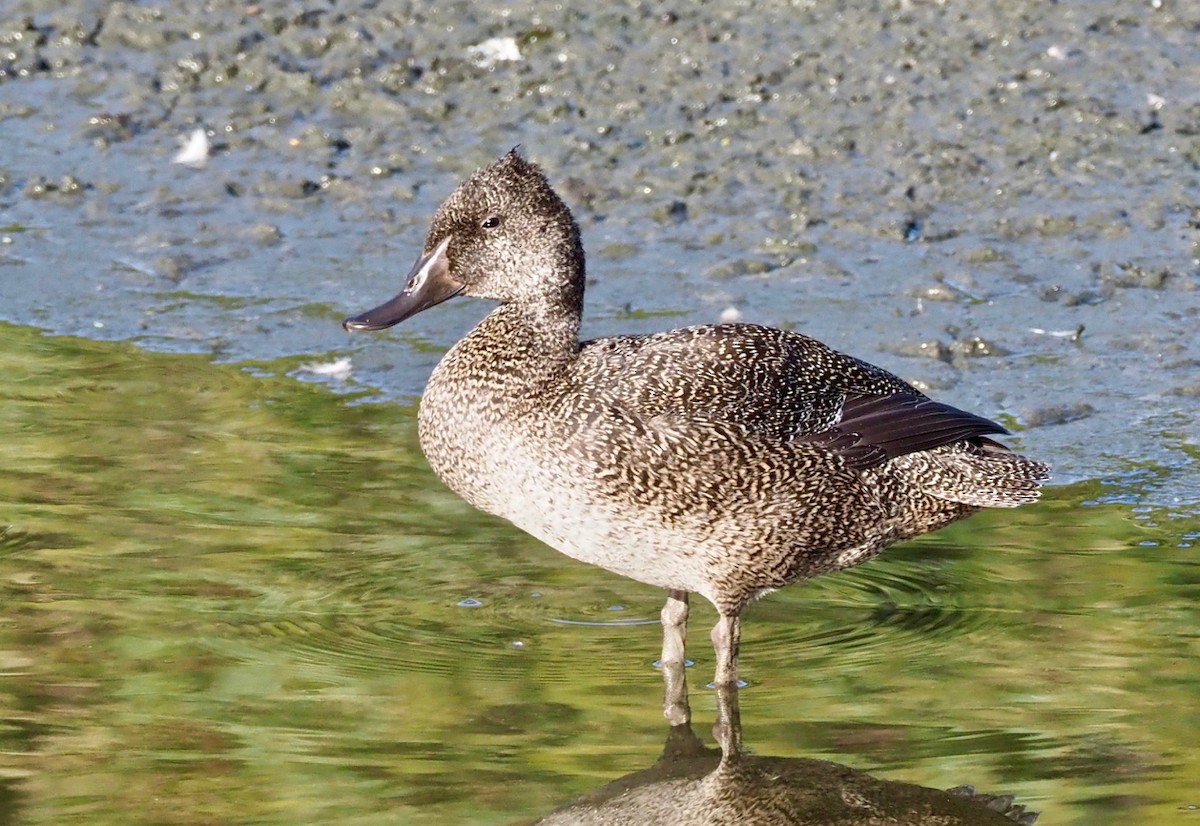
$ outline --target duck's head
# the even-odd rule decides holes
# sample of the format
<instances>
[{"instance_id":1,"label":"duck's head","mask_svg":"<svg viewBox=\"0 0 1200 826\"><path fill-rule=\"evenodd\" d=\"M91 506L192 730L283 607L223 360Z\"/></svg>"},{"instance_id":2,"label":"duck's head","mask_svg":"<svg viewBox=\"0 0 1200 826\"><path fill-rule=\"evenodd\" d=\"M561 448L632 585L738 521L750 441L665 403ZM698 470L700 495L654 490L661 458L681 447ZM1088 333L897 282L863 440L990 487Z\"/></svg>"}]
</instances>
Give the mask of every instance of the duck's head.
<instances>
[{"instance_id":1,"label":"duck's head","mask_svg":"<svg viewBox=\"0 0 1200 826\"><path fill-rule=\"evenodd\" d=\"M479 170L457 188L437 210L425 242L423 252L408 275L404 289L388 302L342 322L346 330L383 330L458 294L510 303L560 306L577 314L581 305L584 277L584 257L578 229L568 209L536 166L522 158L514 148L493 164Z\"/></svg>"}]
</instances>

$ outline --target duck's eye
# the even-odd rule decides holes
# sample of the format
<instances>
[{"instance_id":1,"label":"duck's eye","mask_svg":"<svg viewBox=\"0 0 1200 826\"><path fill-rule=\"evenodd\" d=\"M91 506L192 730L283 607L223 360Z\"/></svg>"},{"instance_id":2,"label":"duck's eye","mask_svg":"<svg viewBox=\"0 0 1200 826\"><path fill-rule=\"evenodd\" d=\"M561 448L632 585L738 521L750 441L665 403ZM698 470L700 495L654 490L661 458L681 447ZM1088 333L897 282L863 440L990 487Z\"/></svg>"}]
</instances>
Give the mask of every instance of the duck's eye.
<instances>
[{"instance_id":1,"label":"duck's eye","mask_svg":"<svg viewBox=\"0 0 1200 826\"><path fill-rule=\"evenodd\" d=\"M490 215L481 222L481 227L485 229L494 229L499 227L502 222L502 218L498 215Z\"/></svg>"}]
</instances>

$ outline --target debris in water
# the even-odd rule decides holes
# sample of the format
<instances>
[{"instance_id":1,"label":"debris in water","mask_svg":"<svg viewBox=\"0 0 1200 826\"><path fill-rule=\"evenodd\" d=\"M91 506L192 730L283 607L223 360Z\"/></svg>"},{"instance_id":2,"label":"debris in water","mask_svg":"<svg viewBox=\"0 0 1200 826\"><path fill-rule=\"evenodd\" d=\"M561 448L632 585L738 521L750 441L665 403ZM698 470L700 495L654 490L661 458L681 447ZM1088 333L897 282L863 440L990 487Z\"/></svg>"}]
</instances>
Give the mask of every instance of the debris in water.
<instances>
[{"instance_id":1,"label":"debris in water","mask_svg":"<svg viewBox=\"0 0 1200 826\"><path fill-rule=\"evenodd\" d=\"M523 59L516 41L511 37L495 37L467 48L467 56L476 66L486 69L492 69L497 63L511 61L519 61Z\"/></svg>"},{"instance_id":2,"label":"debris in water","mask_svg":"<svg viewBox=\"0 0 1200 826\"><path fill-rule=\"evenodd\" d=\"M1081 324L1075 328L1070 330L1050 330L1042 328L1029 328L1029 332L1038 335L1044 335L1057 338L1064 338L1069 339L1074 342L1078 342L1081 338L1084 331L1084 325Z\"/></svg>"},{"instance_id":3,"label":"debris in water","mask_svg":"<svg viewBox=\"0 0 1200 826\"><path fill-rule=\"evenodd\" d=\"M345 381L351 376L352 366L350 357L343 357L330 362L319 363L317 362L300 364L299 371L317 376L332 378L338 381Z\"/></svg>"},{"instance_id":4,"label":"debris in water","mask_svg":"<svg viewBox=\"0 0 1200 826\"><path fill-rule=\"evenodd\" d=\"M172 159L172 163L184 165L196 169L202 169L206 164L209 156L210 146L207 134L204 129L196 128L187 138L182 141L182 147Z\"/></svg>"}]
</instances>

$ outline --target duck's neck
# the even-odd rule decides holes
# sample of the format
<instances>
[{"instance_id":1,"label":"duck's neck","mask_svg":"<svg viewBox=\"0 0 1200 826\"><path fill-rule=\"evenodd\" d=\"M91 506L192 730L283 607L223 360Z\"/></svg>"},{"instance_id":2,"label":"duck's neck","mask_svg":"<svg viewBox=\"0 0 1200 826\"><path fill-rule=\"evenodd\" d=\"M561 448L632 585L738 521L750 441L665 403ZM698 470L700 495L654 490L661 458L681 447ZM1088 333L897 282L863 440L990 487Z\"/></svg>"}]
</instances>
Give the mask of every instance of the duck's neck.
<instances>
[{"instance_id":1,"label":"duck's neck","mask_svg":"<svg viewBox=\"0 0 1200 826\"><path fill-rule=\"evenodd\" d=\"M482 336L493 342L503 342L502 346L515 358L551 362L574 357L579 347L580 312L564 313L561 307L553 307L542 304L519 304L511 303L498 306L472 332L469 337Z\"/></svg>"},{"instance_id":2,"label":"duck's neck","mask_svg":"<svg viewBox=\"0 0 1200 826\"><path fill-rule=\"evenodd\" d=\"M582 291L565 288L560 293L547 296L542 300L509 305L512 316L513 333L544 358L573 357L578 351L582 309Z\"/></svg>"},{"instance_id":3,"label":"duck's neck","mask_svg":"<svg viewBox=\"0 0 1200 826\"><path fill-rule=\"evenodd\" d=\"M450 350L439 369L465 377L478 378L492 386L536 385L561 374L563 364L578 354L581 305L581 295L571 306L558 303L505 303L496 308Z\"/></svg>"},{"instance_id":4,"label":"duck's neck","mask_svg":"<svg viewBox=\"0 0 1200 826\"><path fill-rule=\"evenodd\" d=\"M585 278L584 253L578 228L572 220L564 227L565 234L526 274L527 282L539 285L536 293L502 306L489 317L504 325L503 334L515 343L522 343L533 358L552 363L562 359L574 358L579 349L579 334L583 305Z\"/></svg>"}]
</instances>

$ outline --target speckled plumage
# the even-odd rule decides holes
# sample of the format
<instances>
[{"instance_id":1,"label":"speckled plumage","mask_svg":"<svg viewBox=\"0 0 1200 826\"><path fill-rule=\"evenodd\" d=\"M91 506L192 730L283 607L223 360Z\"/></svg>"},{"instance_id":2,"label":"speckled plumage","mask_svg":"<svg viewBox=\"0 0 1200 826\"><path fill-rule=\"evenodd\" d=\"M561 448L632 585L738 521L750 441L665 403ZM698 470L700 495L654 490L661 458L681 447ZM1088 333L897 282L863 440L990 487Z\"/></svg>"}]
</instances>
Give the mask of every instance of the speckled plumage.
<instances>
[{"instance_id":1,"label":"speckled plumage","mask_svg":"<svg viewBox=\"0 0 1200 826\"><path fill-rule=\"evenodd\" d=\"M479 509L497 514L571 557L669 590L664 618L664 659L682 658L688 592L702 594L722 615L713 636L718 655L717 682L735 681L740 612L750 600L771 589L864 561L895 542L942 527L983 507L1008 507L1035 500L1048 469L987 438L1004 429L988 420L933 401L892 374L795 333L746 324L699 326L650 335L578 341L584 284L584 256L577 225L541 173L513 151L473 175L440 206L407 286L394 300L345 322L348 329L381 329L459 293L501 303L445 355L430 378L419 409L419 441L433 468L449 487Z\"/></svg>"}]
</instances>

